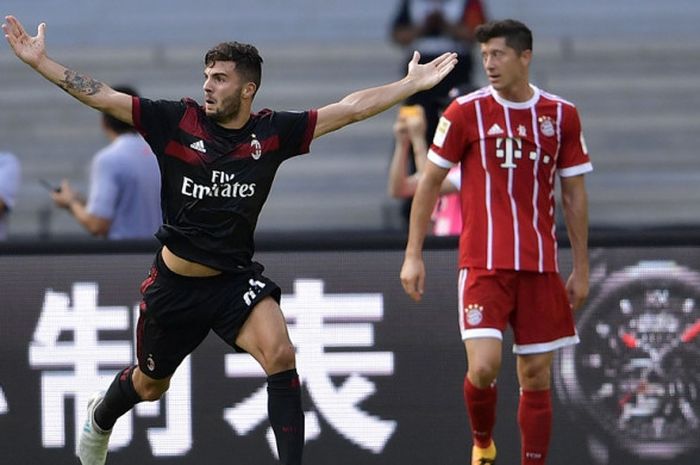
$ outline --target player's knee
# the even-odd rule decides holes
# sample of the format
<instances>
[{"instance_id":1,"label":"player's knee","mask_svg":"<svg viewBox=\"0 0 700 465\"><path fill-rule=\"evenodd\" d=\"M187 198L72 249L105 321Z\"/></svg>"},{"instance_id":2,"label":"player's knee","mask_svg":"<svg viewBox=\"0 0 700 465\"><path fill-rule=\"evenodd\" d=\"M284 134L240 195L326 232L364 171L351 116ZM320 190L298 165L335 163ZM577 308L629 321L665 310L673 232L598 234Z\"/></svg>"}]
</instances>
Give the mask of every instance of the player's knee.
<instances>
[{"instance_id":1,"label":"player's knee","mask_svg":"<svg viewBox=\"0 0 700 465\"><path fill-rule=\"evenodd\" d=\"M293 345L290 343L285 343L279 345L268 351L264 355L265 370L269 373L279 372L278 371L291 369L295 367L295 351Z\"/></svg>"},{"instance_id":2,"label":"player's knee","mask_svg":"<svg viewBox=\"0 0 700 465\"><path fill-rule=\"evenodd\" d=\"M468 371L468 375L473 384L479 387L485 387L493 383L497 376L500 367L498 363L480 360L480 361L470 363Z\"/></svg>"},{"instance_id":3,"label":"player's knee","mask_svg":"<svg viewBox=\"0 0 700 465\"><path fill-rule=\"evenodd\" d=\"M530 364L521 366L518 371L520 383L522 388L528 390L535 390L548 389L550 385L551 375L550 365L546 364L541 364Z\"/></svg>"}]
</instances>

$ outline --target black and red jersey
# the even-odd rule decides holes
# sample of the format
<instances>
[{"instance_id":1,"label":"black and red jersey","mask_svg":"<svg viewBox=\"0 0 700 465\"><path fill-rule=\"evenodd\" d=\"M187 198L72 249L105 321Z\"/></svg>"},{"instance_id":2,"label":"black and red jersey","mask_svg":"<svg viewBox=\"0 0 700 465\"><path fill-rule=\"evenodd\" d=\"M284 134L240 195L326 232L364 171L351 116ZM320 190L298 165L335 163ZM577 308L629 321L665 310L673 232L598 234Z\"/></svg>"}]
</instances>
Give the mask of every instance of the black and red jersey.
<instances>
[{"instance_id":1,"label":"black and red jersey","mask_svg":"<svg viewBox=\"0 0 700 465\"><path fill-rule=\"evenodd\" d=\"M160 100L156 101L134 97L132 113L134 125L150 145L158 160L162 178L161 199L164 223L156 234L159 241L180 257L224 271L234 271L247 268L251 264L254 251L254 232L259 215L269 192L278 167L286 159L308 152L315 128L317 114L315 110L300 112L278 112L266 109L252 115L244 127L236 130L223 128L207 117L200 105L188 98L178 102Z\"/></svg>"}]
</instances>

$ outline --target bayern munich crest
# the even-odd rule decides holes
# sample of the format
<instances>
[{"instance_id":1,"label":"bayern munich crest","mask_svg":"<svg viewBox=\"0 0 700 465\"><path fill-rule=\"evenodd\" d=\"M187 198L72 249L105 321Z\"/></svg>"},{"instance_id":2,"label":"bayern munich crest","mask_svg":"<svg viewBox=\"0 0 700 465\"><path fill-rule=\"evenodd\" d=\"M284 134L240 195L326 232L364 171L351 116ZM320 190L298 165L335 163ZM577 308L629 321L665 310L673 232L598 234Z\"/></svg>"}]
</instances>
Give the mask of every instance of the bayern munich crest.
<instances>
[{"instance_id":1,"label":"bayern munich crest","mask_svg":"<svg viewBox=\"0 0 700 465\"><path fill-rule=\"evenodd\" d=\"M465 308L466 322L471 326L475 326L481 323L483 319L483 312L484 310L482 306L477 304L470 304Z\"/></svg>"},{"instance_id":2,"label":"bayern munich crest","mask_svg":"<svg viewBox=\"0 0 700 465\"><path fill-rule=\"evenodd\" d=\"M257 160L261 157L262 153L262 147L260 143L257 139L255 135L256 134L252 134L251 149L252 149L251 154L252 158L256 160Z\"/></svg>"},{"instance_id":3,"label":"bayern munich crest","mask_svg":"<svg viewBox=\"0 0 700 465\"><path fill-rule=\"evenodd\" d=\"M548 137L551 137L555 135L555 131L554 124L551 117L547 116L540 116L538 119L540 130L542 134Z\"/></svg>"}]
</instances>

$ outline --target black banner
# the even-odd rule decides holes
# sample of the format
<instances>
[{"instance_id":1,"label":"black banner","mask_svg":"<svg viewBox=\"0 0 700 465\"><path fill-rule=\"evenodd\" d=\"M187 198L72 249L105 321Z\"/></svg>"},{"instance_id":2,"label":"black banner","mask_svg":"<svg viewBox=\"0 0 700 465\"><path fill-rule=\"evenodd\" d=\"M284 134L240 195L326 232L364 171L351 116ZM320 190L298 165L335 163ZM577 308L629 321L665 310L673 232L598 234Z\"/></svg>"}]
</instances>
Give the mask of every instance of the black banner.
<instances>
[{"instance_id":1,"label":"black banner","mask_svg":"<svg viewBox=\"0 0 700 465\"><path fill-rule=\"evenodd\" d=\"M426 251L428 276L423 303L415 304L406 297L397 278L403 255L400 250L330 251L316 252L265 252L256 257L283 290L282 304L297 351L299 371L304 384L307 440L305 464L423 464L460 465L468 462L471 444L461 390L466 362L457 322L456 252L450 249ZM554 430L548 463L591 464L622 463L695 464L700 444L700 312L698 308L700 248L602 249L592 250L592 291L587 306L576 315L582 343L557 355L553 372ZM106 389L117 370L135 360L133 338L139 284L152 261L152 254L32 255L0 256L0 438L0 463L72 464L77 432L82 425L87 399L95 390ZM250 356L232 353L213 333L180 367L166 396L158 402L141 404L119 420L112 437L108 464L276 464L266 411L265 377ZM505 339L495 437L501 463L519 463L519 435L516 422L518 391L509 333ZM560 253L563 276L571 266L567 249Z\"/></svg>"}]
</instances>

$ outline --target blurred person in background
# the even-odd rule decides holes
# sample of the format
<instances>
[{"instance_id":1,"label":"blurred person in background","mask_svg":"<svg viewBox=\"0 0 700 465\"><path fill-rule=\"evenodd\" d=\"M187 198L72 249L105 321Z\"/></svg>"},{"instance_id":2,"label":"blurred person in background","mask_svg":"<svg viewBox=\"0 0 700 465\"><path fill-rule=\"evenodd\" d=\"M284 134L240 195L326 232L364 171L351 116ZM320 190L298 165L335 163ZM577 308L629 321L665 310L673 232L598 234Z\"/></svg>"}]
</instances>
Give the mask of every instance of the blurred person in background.
<instances>
[{"instance_id":1,"label":"blurred person in background","mask_svg":"<svg viewBox=\"0 0 700 465\"><path fill-rule=\"evenodd\" d=\"M72 187L66 179L51 195L56 205L67 210L90 234L111 239L131 239L152 238L162 223L160 200L160 175L157 161L149 146L130 124L125 123L103 112L101 122L101 129L110 143L95 154L92 160L90 174L90 186L87 202ZM114 90L137 97L136 91L129 86L117 86Z\"/></svg>"},{"instance_id":2,"label":"blurred person in background","mask_svg":"<svg viewBox=\"0 0 700 465\"><path fill-rule=\"evenodd\" d=\"M427 147L425 143L426 119L422 107L418 105L402 106L399 110L393 129L395 140L394 152L389 169L388 184L388 193L391 197L399 199L411 198L415 193L419 181L420 175L427 160ZM461 176L459 166L455 166L450 171L441 186L439 198L432 216L433 226L432 230L433 234L438 236L457 235L461 232L461 217L459 192ZM409 174L409 166L408 159L412 154L415 159L416 172Z\"/></svg>"},{"instance_id":3,"label":"blurred person in background","mask_svg":"<svg viewBox=\"0 0 700 465\"><path fill-rule=\"evenodd\" d=\"M441 117L415 194L405 258L400 275L405 292L417 302L424 294L425 274L422 250L431 213L448 171L459 163L462 171L461 195L463 224L459 254L459 323L468 365L462 391L472 430L472 465L495 464L496 448L493 438L497 398L496 379L501 366L503 333L509 324L513 330L520 393L517 417L521 435L521 465L545 465L552 427L551 368L554 351L579 342L572 313L582 305L589 290L588 235L588 206L584 175L593 169L586 148L577 109L572 103L529 84L529 69L532 57L532 32L520 21L506 20L488 23L477 28L476 36L481 46L482 65L491 85L456 99ZM564 286L558 271L555 225L555 175L559 176L564 216L572 253L573 270Z\"/></svg>"},{"instance_id":4,"label":"blurred person in background","mask_svg":"<svg viewBox=\"0 0 700 465\"><path fill-rule=\"evenodd\" d=\"M0 240L6 239L8 234L9 215L15 204L16 198L20 183L21 173L21 169L19 161L13 154L6 152L0 152Z\"/></svg>"},{"instance_id":5,"label":"blurred person in background","mask_svg":"<svg viewBox=\"0 0 700 465\"><path fill-rule=\"evenodd\" d=\"M391 32L392 40L407 51L406 62L410 60L413 50L418 50L424 61L430 61L448 51L456 51L458 55L459 65L440 83L431 89L417 93L407 99L406 105L420 104L424 109L427 121L426 135L429 139L434 133L440 112L444 107L442 103L452 88L474 89L472 51L474 44L474 29L486 21L486 15L481 0L401 0L397 13L392 23Z\"/></svg>"},{"instance_id":6,"label":"blurred person in background","mask_svg":"<svg viewBox=\"0 0 700 465\"><path fill-rule=\"evenodd\" d=\"M187 97L179 101L153 100L131 96L55 62L47 54L45 44L45 24L39 24L37 36L29 36L16 18L6 15L2 29L13 52L31 68L81 102L137 128L150 144L159 162L163 189L164 224L156 235L162 245L141 288L137 352L138 364L121 370L105 393L97 393L88 404L88 414L79 439L78 455L83 465L104 465L111 431L117 420L141 401L156 401L168 390L170 379L183 359L196 349L212 329L233 350L249 353L267 374L268 415L282 465L301 465L304 442L304 420L300 380L296 370L296 356L280 306L281 288L263 274L264 267L253 260L255 224L271 189L276 171L285 160L309 152L311 140L382 112L417 92L436 86L457 64L457 54L448 52L428 63L419 65L420 55L416 51L403 78L392 83L353 92L338 101L314 110L289 112L265 109L252 113L253 100L261 84L262 60L255 46L234 42L220 43L204 55L203 105Z\"/></svg>"},{"instance_id":7,"label":"blurred person in background","mask_svg":"<svg viewBox=\"0 0 700 465\"><path fill-rule=\"evenodd\" d=\"M459 65L440 83L431 89L414 94L406 100L405 105L420 105L424 108L427 124L425 133L427 145L435 131L440 113L445 106L444 102L452 88L458 87L463 90L472 90L476 87L473 78L473 67L474 29L486 21L486 13L481 0L401 0L396 14L391 24L391 37L394 43L402 47L406 52L406 61L410 60L413 50L418 50L425 61L429 61L447 51L454 51L458 53ZM401 215L407 228L411 202L410 195L401 205ZM416 172L414 157L409 157L409 173Z\"/></svg>"}]
</instances>

